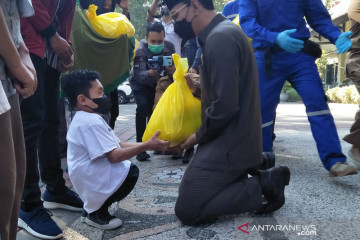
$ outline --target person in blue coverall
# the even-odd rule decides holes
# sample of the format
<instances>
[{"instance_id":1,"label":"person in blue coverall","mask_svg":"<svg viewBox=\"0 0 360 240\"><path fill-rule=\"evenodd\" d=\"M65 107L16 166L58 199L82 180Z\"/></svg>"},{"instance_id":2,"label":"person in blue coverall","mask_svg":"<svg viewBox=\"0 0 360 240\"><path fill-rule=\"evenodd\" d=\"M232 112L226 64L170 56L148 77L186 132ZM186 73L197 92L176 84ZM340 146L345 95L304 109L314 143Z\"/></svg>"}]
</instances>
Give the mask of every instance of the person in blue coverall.
<instances>
[{"instance_id":1,"label":"person in blue coverall","mask_svg":"<svg viewBox=\"0 0 360 240\"><path fill-rule=\"evenodd\" d=\"M239 10L239 0L235 0L230 2L225 5L222 11L222 14L231 21L233 21L238 14Z\"/></svg>"},{"instance_id":2,"label":"person in blue coverall","mask_svg":"<svg viewBox=\"0 0 360 240\"><path fill-rule=\"evenodd\" d=\"M254 49L258 67L261 102L263 149L263 153L273 153L272 138L273 121L281 90L285 80L289 81L301 97L306 107L306 111L313 136L316 142L319 156L324 166L329 172L331 177L338 177L357 173L357 168L346 163L346 156L342 153L339 139L332 115L326 102L327 100L315 62L316 57L322 54L319 46L308 41L310 34L306 24L335 44L339 53L343 53L351 47L350 32L341 33L339 29L333 25L329 14L321 0L239 0L239 7L240 25L246 35L253 39L252 45Z\"/></svg>"}]
</instances>

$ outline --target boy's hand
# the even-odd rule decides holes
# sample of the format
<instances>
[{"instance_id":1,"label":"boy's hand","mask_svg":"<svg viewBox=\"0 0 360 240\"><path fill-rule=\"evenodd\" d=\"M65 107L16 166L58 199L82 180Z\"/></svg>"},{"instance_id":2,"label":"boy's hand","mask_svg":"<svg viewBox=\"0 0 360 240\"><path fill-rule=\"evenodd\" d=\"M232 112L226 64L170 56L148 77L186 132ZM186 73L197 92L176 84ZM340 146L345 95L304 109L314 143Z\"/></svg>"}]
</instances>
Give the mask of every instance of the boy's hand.
<instances>
[{"instance_id":1,"label":"boy's hand","mask_svg":"<svg viewBox=\"0 0 360 240\"><path fill-rule=\"evenodd\" d=\"M180 145L181 148L183 149L187 149L191 147L192 147L197 144L197 141L196 134L193 134L189 136L187 140Z\"/></svg>"},{"instance_id":2,"label":"boy's hand","mask_svg":"<svg viewBox=\"0 0 360 240\"><path fill-rule=\"evenodd\" d=\"M149 145L149 149L152 150L164 151L168 149L170 144L169 141L165 141L158 139L159 134L160 136L160 131L157 131L147 142Z\"/></svg>"}]
</instances>

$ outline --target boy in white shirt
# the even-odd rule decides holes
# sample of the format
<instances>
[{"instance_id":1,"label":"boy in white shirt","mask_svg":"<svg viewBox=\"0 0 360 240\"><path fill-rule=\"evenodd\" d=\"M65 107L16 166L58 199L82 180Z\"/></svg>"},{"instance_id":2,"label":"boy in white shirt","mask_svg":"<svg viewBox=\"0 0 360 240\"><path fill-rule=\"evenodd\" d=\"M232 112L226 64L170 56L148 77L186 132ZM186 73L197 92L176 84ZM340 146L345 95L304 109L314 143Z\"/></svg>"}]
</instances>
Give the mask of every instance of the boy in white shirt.
<instances>
[{"instance_id":1,"label":"boy in white shirt","mask_svg":"<svg viewBox=\"0 0 360 240\"><path fill-rule=\"evenodd\" d=\"M102 229L113 229L123 225L120 219L110 215L107 208L114 202L119 201L128 195L134 187L137 181L139 175L139 171L138 167L127 160L141 152L148 150L164 150L168 148L169 142L158 139L159 131L148 141L143 143L138 143L120 142L114 132L100 115L107 114L111 106L110 99L103 94L103 87L99 81L100 77L98 72L86 70L77 70L70 73L62 78L62 88L68 99L71 107L77 111L70 125L67 135L68 146L67 161L70 179L74 188L84 203L84 209L81 220L92 226Z\"/></svg>"}]
</instances>

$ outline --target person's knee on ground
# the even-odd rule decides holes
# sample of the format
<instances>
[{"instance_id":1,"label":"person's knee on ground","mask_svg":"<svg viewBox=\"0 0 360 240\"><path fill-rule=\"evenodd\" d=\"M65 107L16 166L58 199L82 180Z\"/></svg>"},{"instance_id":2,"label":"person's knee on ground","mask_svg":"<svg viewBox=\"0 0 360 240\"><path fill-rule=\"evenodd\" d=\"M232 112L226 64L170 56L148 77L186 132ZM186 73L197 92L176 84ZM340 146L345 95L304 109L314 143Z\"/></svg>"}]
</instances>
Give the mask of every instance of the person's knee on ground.
<instances>
[{"instance_id":1,"label":"person's knee on ground","mask_svg":"<svg viewBox=\"0 0 360 240\"><path fill-rule=\"evenodd\" d=\"M197 211L194 211L194 209L187 208L186 205L184 205L180 195L179 196L176 202L175 209L175 214L180 220L183 224L188 225L194 225L198 224L198 217L200 214L200 209L197 209Z\"/></svg>"}]
</instances>

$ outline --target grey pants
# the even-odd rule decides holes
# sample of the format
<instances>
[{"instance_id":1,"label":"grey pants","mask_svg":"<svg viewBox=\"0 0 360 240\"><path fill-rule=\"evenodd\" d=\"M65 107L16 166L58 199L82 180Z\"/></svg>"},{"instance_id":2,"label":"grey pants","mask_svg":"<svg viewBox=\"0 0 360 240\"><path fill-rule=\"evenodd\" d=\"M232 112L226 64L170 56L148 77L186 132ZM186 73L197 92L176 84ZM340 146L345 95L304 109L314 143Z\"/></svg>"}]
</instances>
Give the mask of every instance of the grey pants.
<instances>
[{"instance_id":1,"label":"grey pants","mask_svg":"<svg viewBox=\"0 0 360 240\"><path fill-rule=\"evenodd\" d=\"M211 221L224 214L235 214L247 212L251 212L257 209L261 206L262 198L261 186L255 178L248 178L246 171L223 171L212 169L208 169L192 165L197 160L196 155L193 160L188 165L179 188L179 194L175 208L175 214L184 224L191 225L203 223Z\"/></svg>"},{"instance_id":2,"label":"grey pants","mask_svg":"<svg viewBox=\"0 0 360 240\"><path fill-rule=\"evenodd\" d=\"M26 168L25 147L24 140L18 95L16 94L8 98L11 108L10 110L0 115L0 184L0 204L1 208L0 221L0 235L2 240L16 239L17 229L17 224L21 198L24 185Z\"/></svg>"}]
</instances>

